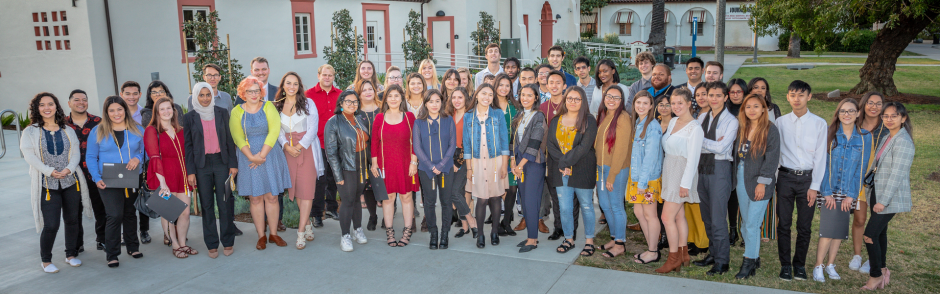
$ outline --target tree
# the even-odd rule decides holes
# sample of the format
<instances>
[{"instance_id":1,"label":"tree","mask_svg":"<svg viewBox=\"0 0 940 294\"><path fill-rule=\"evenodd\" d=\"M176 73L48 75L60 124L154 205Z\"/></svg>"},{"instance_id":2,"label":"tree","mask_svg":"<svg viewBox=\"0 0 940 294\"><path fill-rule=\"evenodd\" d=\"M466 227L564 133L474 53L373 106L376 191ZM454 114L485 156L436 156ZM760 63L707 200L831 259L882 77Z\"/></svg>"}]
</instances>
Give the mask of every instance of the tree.
<instances>
[{"instance_id":1,"label":"tree","mask_svg":"<svg viewBox=\"0 0 940 294\"><path fill-rule=\"evenodd\" d=\"M203 70L204 65L209 64L216 64L222 68L221 77L218 87L219 90L232 94L236 93L237 84L245 77L241 72L242 67L236 59L229 59L229 48L223 43L219 41L217 30L217 23L221 20L218 16L218 11L212 11L205 17L197 14L194 20L184 22L183 29L185 34L193 36L196 45L195 60L193 64L195 69L192 74L192 78L197 81L202 80Z\"/></svg>"},{"instance_id":2,"label":"tree","mask_svg":"<svg viewBox=\"0 0 940 294\"><path fill-rule=\"evenodd\" d=\"M594 9L601 8L607 6L610 0L580 0L580 14L584 15L588 15L593 13Z\"/></svg>"},{"instance_id":3,"label":"tree","mask_svg":"<svg viewBox=\"0 0 940 294\"><path fill-rule=\"evenodd\" d=\"M494 22L492 16L482 10L480 13L480 20L477 24L477 30L471 33L471 39L475 44L472 50L475 55L481 56L485 55L485 47L492 43L500 44L500 31L494 27Z\"/></svg>"},{"instance_id":4,"label":"tree","mask_svg":"<svg viewBox=\"0 0 940 294\"><path fill-rule=\"evenodd\" d=\"M800 58L801 33L810 30L810 26L814 26L815 20L823 18L818 11L814 11L812 0L790 0L786 1L768 0L757 0L755 4L747 5L742 5L742 10L751 14L751 18L747 21L753 30L754 29L759 36L767 36L782 31L790 31L791 33L787 57Z\"/></svg>"},{"instance_id":5,"label":"tree","mask_svg":"<svg viewBox=\"0 0 940 294\"><path fill-rule=\"evenodd\" d=\"M422 60L431 58L431 53L432 49L423 35L426 24L420 20L420 14L412 10L409 13L409 19L405 27L408 38L406 41L402 43L402 49L406 60L412 61L412 65L411 70L416 70ZM406 72L410 70L407 68ZM432 59L435 63L437 62Z\"/></svg>"},{"instance_id":6,"label":"tree","mask_svg":"<svg viewBox=\"0 0 940 294\"><path fill-rule=\"evenodd\" d=\"M356 33L352 25L352 19L347 8L333 13L332 24L334 30L331 34L332 46L325 46L323 50L325 61L334 67L335 71L335 83L343 87L350 84L354 81L357 64L362 58L364 41L362 36Z\"/></svg>"},{"instance_id":7,"label":"tree","mask_svg":"<svg viewBox=\"0 0 940 294\"><path fill-rule=\"evenodd\" d=\"M665 0L653 0L653 5L651 23L651 29L649 38L647 42L652 49L652 53L656 56L660 56L664 53L665 37Z\"/></svg>"}]
</instances>

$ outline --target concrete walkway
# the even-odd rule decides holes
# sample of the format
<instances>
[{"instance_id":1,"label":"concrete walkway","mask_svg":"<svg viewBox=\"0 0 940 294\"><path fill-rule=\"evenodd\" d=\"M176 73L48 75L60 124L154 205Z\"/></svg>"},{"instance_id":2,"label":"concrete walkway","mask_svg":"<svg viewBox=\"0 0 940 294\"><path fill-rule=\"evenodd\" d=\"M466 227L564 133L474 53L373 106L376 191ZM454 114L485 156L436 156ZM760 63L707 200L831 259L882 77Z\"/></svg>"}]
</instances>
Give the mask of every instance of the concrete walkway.
<instances>
[{"instance_id":1,"label":"concrete walkway","mask_svg":"<svg viewBox=\"0 0 940 294\"><path fill-rule=\"evenodd\" d=\"M770 64L758 64L746 63L741 65L740 67L775 67L793 65L815 65L820 66L824 65L847 66L862 66L862 63L822 63L804 62L799 63L792 63ZM935 67L940 66L940 64L897 64L894 66L901 67Z\"/></svg>"}]
</instances>

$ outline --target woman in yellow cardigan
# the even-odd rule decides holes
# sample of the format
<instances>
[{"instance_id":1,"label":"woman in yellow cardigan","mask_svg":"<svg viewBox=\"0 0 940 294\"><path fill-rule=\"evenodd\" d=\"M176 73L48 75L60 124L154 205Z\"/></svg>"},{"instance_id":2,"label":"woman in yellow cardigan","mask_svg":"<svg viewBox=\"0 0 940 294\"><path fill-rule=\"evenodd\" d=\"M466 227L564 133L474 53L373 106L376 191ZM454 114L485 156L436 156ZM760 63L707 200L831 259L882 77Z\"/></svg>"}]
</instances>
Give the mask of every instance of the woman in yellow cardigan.
<instances>
[{"instance_id":1,"label":"woman in yellow cardigan","mask_svg":"<svg viewBox=\"0 0 940 294\"><path fill-rule=\"evenodd\" d=\"M243 97L246 102L233 108L229 123L234 143L241 152L237 152L239 174L237 181L237 189L240 196L250 196L250 212L259 237L256 247L257 250L264 250L268 242L284 247L288 244L276 234L279 211L277 195L291 187L287 163L283 152L271 152L272 149L283 149L277 140L280 130L280 117L273 103L262 101L266 95L265 90L260 81L252 76L241 81L237 89L239 97ZM265 237L265 216L266 214L271 237Z\"/></svg>"}]
</instances>

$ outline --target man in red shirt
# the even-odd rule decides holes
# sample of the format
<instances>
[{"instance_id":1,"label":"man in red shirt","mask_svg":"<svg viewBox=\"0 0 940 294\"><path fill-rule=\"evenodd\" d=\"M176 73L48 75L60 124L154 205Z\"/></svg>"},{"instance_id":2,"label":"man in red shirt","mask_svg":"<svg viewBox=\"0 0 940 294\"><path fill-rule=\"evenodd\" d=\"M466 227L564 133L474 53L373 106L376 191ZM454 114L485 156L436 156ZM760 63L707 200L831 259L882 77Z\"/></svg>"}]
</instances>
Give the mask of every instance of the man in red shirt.
<instances>
[{"instance_id":1,"label":"man in red shirt","mask_svg":"<svg viewBox=\"0 0 940 294\"><path fill-rule=\"evenodd\" d=\"M309 98L316 105L318 112L318 126L317 135L320 142L322 157L326 159L324 137L324 130L326 122L333 117L337 99L342 90L333 86L335 70L330 64L324 64L318 68L318 83L305 92L305 96ZM334 177L328 161L324 160L324 164L326 164L324 175L317 180L317 186L311 214L314 218L313 226L319 228L323 226L322 217L324 214L324 204L326 207L326 218L339 219L337 212L338 206L336 199L337 189Z\"/></svg>"}]
</instances>

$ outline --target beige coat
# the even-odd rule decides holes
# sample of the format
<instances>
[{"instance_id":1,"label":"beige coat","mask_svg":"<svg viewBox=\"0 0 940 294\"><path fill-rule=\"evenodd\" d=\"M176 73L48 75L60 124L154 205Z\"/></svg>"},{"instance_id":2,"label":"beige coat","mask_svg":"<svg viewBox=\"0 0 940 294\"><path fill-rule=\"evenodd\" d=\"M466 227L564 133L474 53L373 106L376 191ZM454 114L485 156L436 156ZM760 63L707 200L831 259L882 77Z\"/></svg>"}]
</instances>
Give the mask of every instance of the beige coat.
<instances>
[{"instance_id":1,"label":"beige coat","mask_svg":"<svg viewBox=\"0 0 940 294\"><path fill-rule=\"evenodd\" d=\"M41 129L38 125L34 124L27 127L23 132L20 144L20 148L23 154L25 160L30 166L29 174L31 183L30 187L31 195L30 201L34 217L37 233L41 231L44 225L41 208L42 190L42 179L41 175L50 176L54 169L53 167L45 165L42 161L41 147L38 143L42 134ZM81 158L80 153L80 144L73 129L66 127L61 128L66 132L70 145L69 162L66 168L73 172L78 179L81 193L82 203L86 217L92 218L92 212L88 189L96 189L96 187L89 187L86 183L83 173L79 166Z\"/></svg>"}]
</instances>

